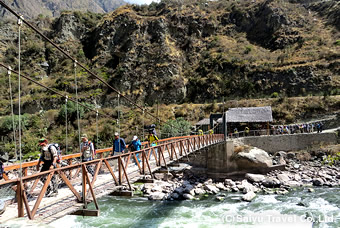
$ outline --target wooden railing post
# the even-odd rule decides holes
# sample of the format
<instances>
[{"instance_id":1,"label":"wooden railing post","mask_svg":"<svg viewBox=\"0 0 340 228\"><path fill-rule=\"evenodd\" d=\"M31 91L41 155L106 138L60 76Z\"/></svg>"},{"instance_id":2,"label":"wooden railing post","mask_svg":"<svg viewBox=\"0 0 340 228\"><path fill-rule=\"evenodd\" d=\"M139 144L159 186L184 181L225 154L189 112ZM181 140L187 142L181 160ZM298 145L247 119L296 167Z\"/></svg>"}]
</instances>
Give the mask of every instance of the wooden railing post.
<instances>
[{"instance_id":1,"label":"wooden railing post","mask_svg":"<svg viewBox=\"0 0 340 228\"><path fill-rule=\"evenodd\" d=\"M86 178L86 169L85 165L82 165L82 192L83 190L82 195L82 200L84 204L84 209L88 208L87 207L86 194L87 191L86 186L87 183Z\"/></svg>"},{"instance_id":2,"label":"wooden railing post","mask_svg":"<svg viewBox=\"0 0 340 228\"><path fill-rule=\"evenodd\" d=\"M23 201L22 194L23 196L22 191L23 191L22 186L20 181L17 181L17 188L16 195L18 206L18 217L24 217L24 210Z\"/></svg>"}]
</instances>

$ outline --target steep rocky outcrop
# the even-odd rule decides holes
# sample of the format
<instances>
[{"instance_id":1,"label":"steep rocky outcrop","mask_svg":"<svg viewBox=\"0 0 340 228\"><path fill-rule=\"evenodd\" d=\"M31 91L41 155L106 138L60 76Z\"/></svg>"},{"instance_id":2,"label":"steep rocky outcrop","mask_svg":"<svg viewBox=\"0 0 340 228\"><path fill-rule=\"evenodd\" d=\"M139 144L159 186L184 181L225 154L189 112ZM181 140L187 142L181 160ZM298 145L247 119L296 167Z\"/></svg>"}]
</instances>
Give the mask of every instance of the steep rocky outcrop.
<instances>
[{"instance_id":1,"label":"steep rocky outcrop","mask_svg":"<svg viewBox=\"0 0 340 228\"><path fill-rule=\"evenodd\" d=\"M48 25L48 20L39 18L35 22L49 37L82 62L86 64L114 87L118 89L135 101L151 105L155 103L205 102L223 98L270 96L275 92L281 95L295 96L313 94L337 94L340 85L339 70L340 63L338 36L330 31L335 24L324 25L321 21L327 16L327 21L338 19L334 12L339 4L334 0L322 7L321 3L310 1L299 2L295 1L262 0L254 1L222 1L196 2L185 1L181 4L169 1L148 6L126 5L108 14L65 12ZM23 55L30 58L23 58L23 70L29 72L32 66L40 79L44 73L53 74L50 84L59 90L73 92L72 79L66 75L73 74L72 63L46 43L39 41L35 45L31 40L33 35L27 31L25 39ZM91 100L95 96L104 108L115 104L115 98L108 89L87 79L83 79L79 88L83 100ZM4 24L0 29L5 36L0 39L4 47L9 43L15 43L16 35L11 34L11 28ZM0 55L11 57L11 60L5 58L4 62L14 62L16 54L13 47L3 49ZM98 1L96 3L110 7L110 1ZM41 64L46 61L50 66L47 70L42 69ZM28 90L27 94L38 92ZM318 11L321 16L313 12Z\"/></svg>"},{"instance_id":2,"label":"steep rocky outcrop","mask_svg":"<svg viewBox=\"0 0 340 228\"><path fill-rule=\"evenodd\" d=\"M21 14L27 19L31 19L35 18L39 15L47 16L51 17L55 17L59 16L61 12L66 10L71 11L81 11L86 12L88 11L98 13L102 13L109 12L122 5L127 3L122 0L52 0L31 0L27 1L23 0L17 0L13 1L5 1L12 9ZM0 8L0 18L5 18L14 19L14 16L1 7Z\"/></svg>"}]
</instances>

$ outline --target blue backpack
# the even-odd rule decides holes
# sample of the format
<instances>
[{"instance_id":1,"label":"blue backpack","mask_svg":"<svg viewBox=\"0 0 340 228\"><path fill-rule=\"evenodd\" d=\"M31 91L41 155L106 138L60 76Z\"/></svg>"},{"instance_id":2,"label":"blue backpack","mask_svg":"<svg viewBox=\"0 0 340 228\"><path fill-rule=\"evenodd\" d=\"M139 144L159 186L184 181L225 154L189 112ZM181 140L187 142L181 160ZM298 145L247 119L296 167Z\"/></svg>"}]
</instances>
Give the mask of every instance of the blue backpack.
<instances>
[{"instance_id":1,"label":"blue backpack","mask_svg":"<svg viewBox=\"0 0 340 228\"><path fill-rule=\"evenodd\" d=\"M4 167L3 163L0 161L0 180L3 179Z\"/></svg>"}]
</instances>

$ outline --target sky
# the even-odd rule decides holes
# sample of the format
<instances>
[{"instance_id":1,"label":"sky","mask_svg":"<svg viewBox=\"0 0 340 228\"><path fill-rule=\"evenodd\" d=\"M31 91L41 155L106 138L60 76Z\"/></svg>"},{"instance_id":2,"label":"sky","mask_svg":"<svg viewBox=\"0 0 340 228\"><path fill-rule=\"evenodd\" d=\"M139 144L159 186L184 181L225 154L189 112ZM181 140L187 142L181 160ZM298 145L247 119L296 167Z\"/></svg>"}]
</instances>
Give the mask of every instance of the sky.
<instances>
[{"instance_id":1,"label":"sky","mask_svg":"<svg viewBox=\"0 0 340 228\"><path fill-rule=\"evenodd\" d=\"M154 1L157 2L159 2L159 0L124 0L127 2L137 4L149 4Z\"/></svg>"}]
</instances>

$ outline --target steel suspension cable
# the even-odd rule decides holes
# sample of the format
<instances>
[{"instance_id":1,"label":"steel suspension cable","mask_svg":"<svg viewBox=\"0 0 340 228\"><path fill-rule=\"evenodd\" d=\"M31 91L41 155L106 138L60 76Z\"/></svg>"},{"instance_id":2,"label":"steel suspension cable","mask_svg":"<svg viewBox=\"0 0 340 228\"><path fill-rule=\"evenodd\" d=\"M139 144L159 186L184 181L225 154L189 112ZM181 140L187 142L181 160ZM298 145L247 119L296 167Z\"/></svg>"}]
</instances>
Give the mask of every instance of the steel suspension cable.
<instances>
[{"instance_id":1,"label":"steel suspension cable","mask_svg":"<svg viewBox=\"0 0 340 228\"><path fill-rule=\"evenodd\" d=\"M120 137L120 94L118 94L117 97L117 101L118 105L117 107L118 121L117 119L118 123L117 123L118 125L118 131L119 139L118 143L119 147L119 152L121 152L121 148Z\"/></svg>"},{"instance_id":2,"label":"steel suspension cable","mask_svg":"<svg viewBox=\"0 0 340 228\"><path fill-rule=\"evenodd\" d=\"M78 103L79 103L78 97L77 80L77 73L76 66L77 68L77 63L78 62L74 61L74 76L75 86L76 98L77 104L76 102L77 116L78 133L79 148L80 154L81 152L81 147L80 149L81 141L80 133L81 131L80 126L80 122L79 118L80 120L79 111L79 107Z\"/></svg>"},{"instance_id":3,"label":"steel suspension cable","mask_svg":"<svg viewBox=\"0 0 340 228\"><path fill-rule=\"evenodd\" d=\"M21 33L22 17L21 15L18 19L18 61L18 118L19 122L18 124L19 140L19 149L20 167L20 171L19 175L20 179L20 182L22 182L22 157L21 138L21 65Z\"/></svg>"},{"instance_id":4,"label":"steel suspension cable","mask_svg":"<svg viewBox=\"0 0 340 228\"><path fill-rule=\"evenodd\" d=\"M88 69L82 64L76 61L76 59L74 58L68 53L61 48L46 36L32 25L30 23L25 20L23 20L24 23L33 30L46 40L53 46L60 51L66 56L78 65L84 70L91 75L101 82L109 88L111 89L121 96L133 105L143 111L143 107L134 102L129 98L123 95L122 95L120 91L116 89L104 80L94 73ZM18 14L7 5L1 0L0 0L0 4L14 15L19 18L21 16ZM144 112L153 118L157 119L157 117L151 113L147 111ZM167 123L164 121L159 119L160 122Z\"/></svg>"},{"instance_id":5,"label":"steel suspension cable","mask_svg":"<svg viewBox=\"0 0 340 228\"><path fill-rule=\"evenodd\" d=\"M8 72L9 85L10 97L11 112L12 118L13 137L14 144L15 150L15 156L17 160L17 150L16 133L15 120L14 115L13 98L12 92L11 79L11 69L12 71L11 67L9 67Z\"/></svg>"},{"instance_id":6,"label":"steel suspension cable","mask_svg":"<svg viewBox=\"0 0 340 228\"><path fill-rule=\"evenodd\" d=\"M68 96L66 96L65 101L65 119L66 131L65 146L65 153L68 154L68 122L67 113L68 115L67 111L68 107L67 109L68 101Z\"/></svg>"},{"instance_id":7,"label":"steel suspension cable","mask_svg":"<svg viewBox=\"0 0 340 228\"><path fill-rule=\"evenodd\" d=\"M60 51L78 65L84 70L91 75L97 79L105 85L114 91L118 94L119 94L125 99L133 105L140 109L141 110L143 110L143 107L134 102L129 98L123 95L122 95L120 91L116 89L104 80L88 69L82 64L76 61L76 59L74 58L69 54L61 48L46 36L32 25L28 22L25 20L23 20L24 23L33 30L46 40L57 49ZM14 15L19 18L20 16L13 10L1 0L0 0L0 4ZM146 115L147 114L156 119L157 119L157 117L149 112L146 111Z\"/></svg>"},{"instance_id":8,"label":"steel suspension cable","mask_svg":"<svg viewBox=\"0 0 340 228\"><path fill-rule=\"evenodd\" d=\"M98 126L98 111L97 109L96 116L96 140L97 148L99 148L99 145L98 147L99 143L99 139Z\"/></svg>"},{"instance_id":9,"label":"steel suspension cable","mask_svg":"<svg viewBox=\"0 0 340 228\"><path fill-rule=\"evenodd\" d=\"M21 78L22 77L44 88L62 97L67 98L67 96L69 100L73 102L76 103L78 102L74 99L70 98L67 95L65 95L58 91L54 89L48 87L40 83L29 77L25 75L21 74ZM96 112L98 110L92 109L92 108L81 103L78 103L81 106L89 110ZM5 65L1 63L0 62L0 66L8 70L11 69ZM113 117L102 113L100 113L101 115L107 117L107 118L111 118ZM10 71L18 75L19 73L13 70Z\"/></svg>"}]
</instances>

